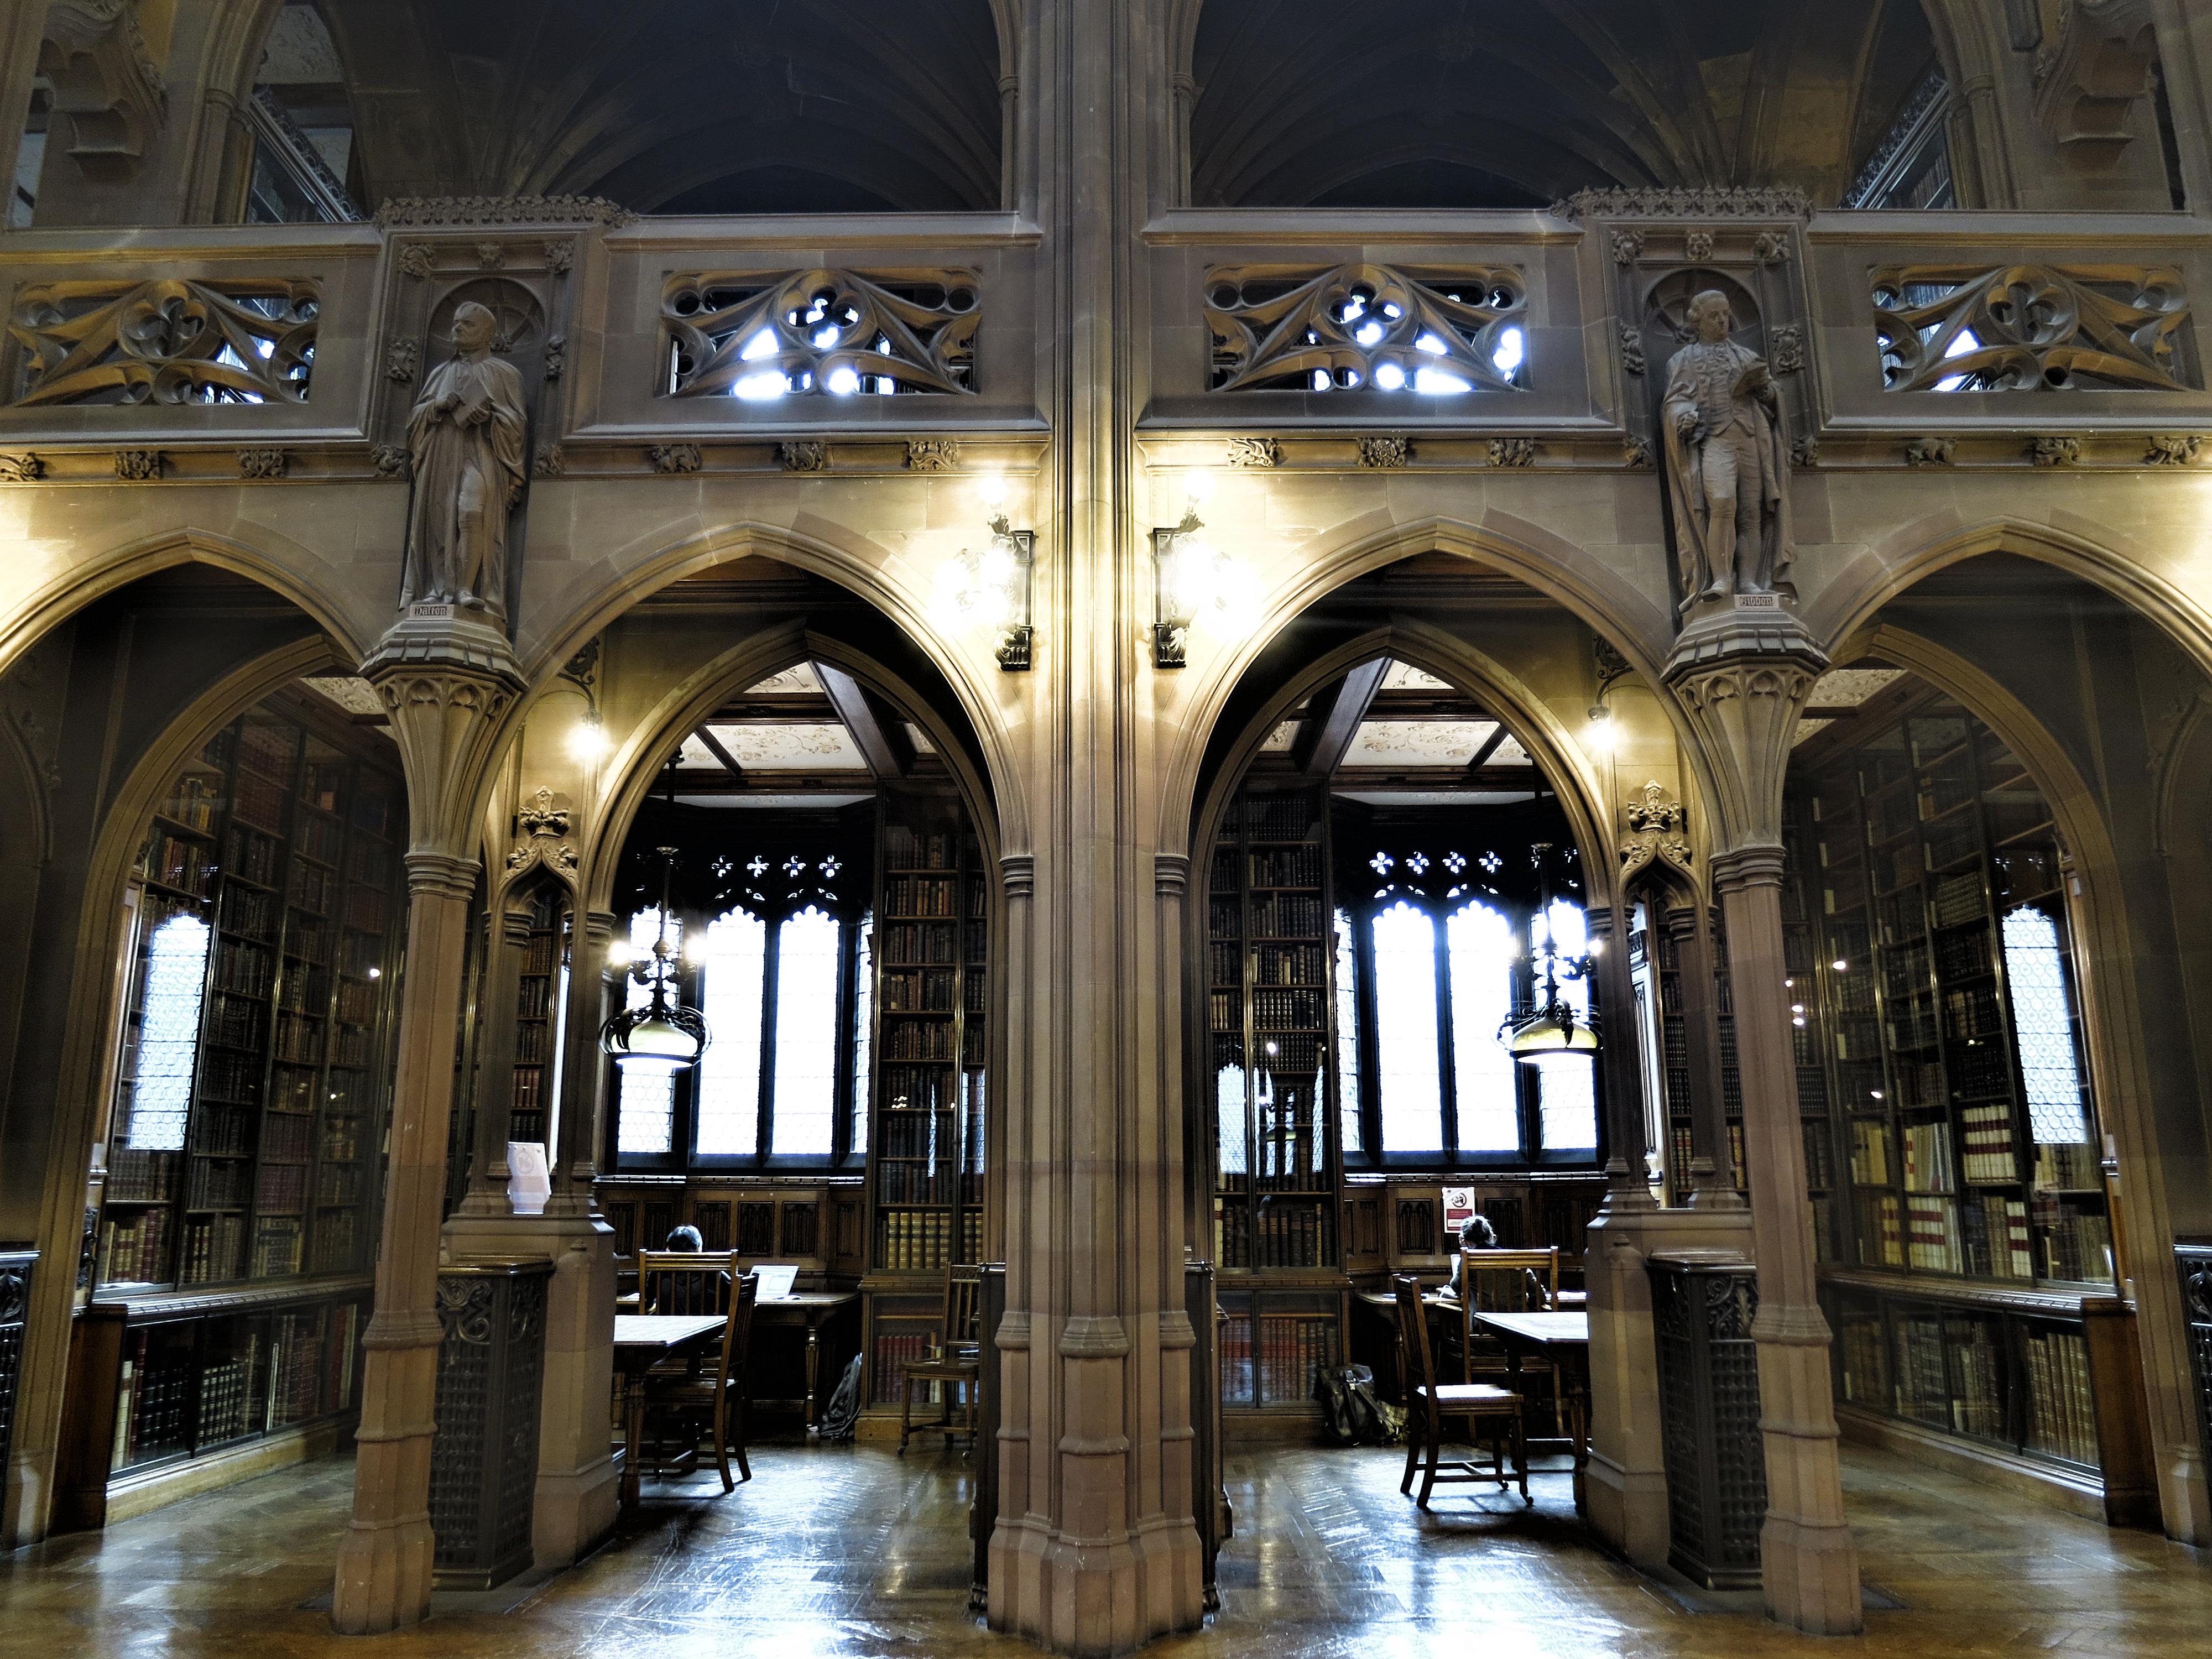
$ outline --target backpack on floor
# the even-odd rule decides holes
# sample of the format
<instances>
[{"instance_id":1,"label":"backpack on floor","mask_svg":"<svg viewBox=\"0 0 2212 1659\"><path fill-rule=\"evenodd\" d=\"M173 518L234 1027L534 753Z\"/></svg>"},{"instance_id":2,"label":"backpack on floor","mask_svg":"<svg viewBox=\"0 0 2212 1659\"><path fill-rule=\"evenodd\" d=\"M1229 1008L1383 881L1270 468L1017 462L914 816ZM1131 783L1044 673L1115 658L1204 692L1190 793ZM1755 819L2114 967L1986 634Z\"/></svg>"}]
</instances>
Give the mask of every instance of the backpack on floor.
<instances>
[{"instance_id":1,"label":"backpack on floor","mask_svg":"<svg viewBox=\"0 0 2212 1659\"><path fill-rule=\"evenodd\" d=\"M1323 1426L1332 1440L1340 1444L1393 1444L1402 1440L1405 1413L1381 1401L1375 1390L1372 1372L1367 1366L1353 1364L1332 1369L1316 1368L1316 1397L1324 1405Z\"/></svg>"},{"instance_id":2,"label":"backpack on floor","mask_svg":"<svg viewBox=\"0 0 2212 1659\"><path fill-rule=\"evenodd\" d=\"M863 1357L857 1355L850 1362L822 1413L817 1426L817 1437L823 1441L854 1439L859 1413Z\"/></svg>"}]
</instances>

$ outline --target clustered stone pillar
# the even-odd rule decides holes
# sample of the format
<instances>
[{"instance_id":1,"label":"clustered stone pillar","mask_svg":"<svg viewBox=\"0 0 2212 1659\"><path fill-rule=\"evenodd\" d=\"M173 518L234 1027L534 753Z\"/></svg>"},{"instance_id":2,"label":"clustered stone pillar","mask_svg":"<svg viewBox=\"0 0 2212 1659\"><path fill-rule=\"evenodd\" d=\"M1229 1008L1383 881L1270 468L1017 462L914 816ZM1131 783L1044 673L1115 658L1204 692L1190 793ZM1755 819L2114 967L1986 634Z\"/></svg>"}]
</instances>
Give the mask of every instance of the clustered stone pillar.
<instances>
[{"instance_id":1,"label":"clustered stone pillar","mask_svg":"<svg viewBox=\"0 0 2212 1659\"><path fill-rule=\"evenodd\" d=\"M429 1608L434 1552L428 1501L438 1352L441 1334L435 1301L449 1129L454 1089L454 1031L463 1002L470 908L479 872L477 802L490 744L522 684L503 635L488 629L400 623L362 668L386 708L408 780L410 835L408 929L374 1313L367 1330L353 1517L338 1551L331 1622L343 1633L374 1633L419 1622Z\"/></svg>"},{"instance_id":2,"label":"clustered stone pillar","mask_svg":"<svg viewBox=\"0 0 2212 1659\"><path fill-rule=\"evenodd\" d=\"M1768 604L1717 611L1685 629L1666 673L1698 733L1711 772L1716 850L1709 863L1723 910L1743 1101L1742 1118L1760 1299L1755 1326L1769 1503L1760 1541L1765 1607L1772 1618L1812 1634L1844 1634L1863 1627L1856 1551L1844 1514L1829 1356L1830 1333L1818 1304L1790 1027L1780 901L1782 791L1790 744L1807 696L1827 660L1791 612Z\"/></svg>"}]
</instances>

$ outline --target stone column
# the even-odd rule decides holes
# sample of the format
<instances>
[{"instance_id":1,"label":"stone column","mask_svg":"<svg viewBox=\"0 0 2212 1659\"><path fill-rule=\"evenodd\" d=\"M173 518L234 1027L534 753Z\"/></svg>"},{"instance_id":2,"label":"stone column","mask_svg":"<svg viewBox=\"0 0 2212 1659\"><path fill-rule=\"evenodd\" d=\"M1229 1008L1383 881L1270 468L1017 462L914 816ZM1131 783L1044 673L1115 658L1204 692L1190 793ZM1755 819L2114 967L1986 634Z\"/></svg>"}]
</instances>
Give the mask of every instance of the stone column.
<instances>
[{"instance_id":1,"label":"stone column","mask_svg":"<svg viewBox=\"0 0 2212 1659\"><path fill-rule=\"evenodd\" d=\"M2188 210L2199 217L2212 214L2212 15L2194 0L2149 0L2157 34L2160 70L2167 96Z\"/></svg>"},{"instance_id":2,"label":"stone column","mask_svg":"<svg viewBox=\"0 0 2212 1659\"><path fill-rule=\"evenodd\" d=\"M521 971L528 944L530 918L526 910L516 910L511 898L490 919L487 953L480 985L473 1084L474 1120L466 1189L454 1219L506 1218L513 1213L507 1190L510 1172L506 1161Z\"/></svg>"},{"instance_id":3,"label":"stone column","mask_svg":"<svg viewBox=\"0 0 2212 1659\"><path fill-rule=\"evenodd\" d=\"M1828 1350L1830 1334L1818 1305L1790 1019L1780 908L1782 787L1797 718L1827 659L1791 613L1762 595L1757 610L1744 602L1698 617L1680 635L1666 674L1696 731L1712 792L1716 849L1709 863L1724 914L1743 1097L1743 1121L1760 1304L1756 1322L1768 1495L1761 1544L1765 1607L1775 1620L1812 1634L1848 1634L1863 1627L1856 1552L1844 1515Z\"/></svg>"},{"instance_id":4,"label":"stone column","mask_svg":"<svg viewBox=\"0 0 2212 1659\"><path fill-rule=\"evenodd\" d=\"M1701 1209L1741 1209L1744 1200L1735 1187L1729 1149L1710 910L1702 894L1692 891L1687 903L1668 907L1662 921L1675 945L1690 1093L1692 1143L1691 1206Z\"/></svg>"},{"instance_id":5,"label":"stone column","mask_svg":"<svg viewBox=\"0 0 2212 1659\"><path fill-rule=\"evenodd\" d=\"M990 1623L1059 1651L1108 1655L1200 1621L1200 1545L1190 1514L1186 1318L1180 1066L1161 1062L1160 1001L1177 993L1181 939L1161 939L1152 865L1160 822L1140 592L1144 540L1134 511L1135 422L1142 404L1127 343L1141 333L1135 278L1147 214L1146 91L1164 82L1164 25L1148 7L1042 0L1024 15L1019 116L1028 208L1042 233L1037 298L1045 411L1054 436L1038 481L1036 667L1008 723L1024 733L1024 812L1007 848L1009 1055L1005 1086L1007 1291L998 1345L1004 1370L1000 1498L989 1555Z\"/></svg>"},{"instance_id":6,"label":"stone column","mask_svg":"<svg viewBox=\"0 0 2212 1659\"><path fill-rule=\"evenodd\" d=\"M440 1322L435 1311L436 1280L454 1066L454 1033L463 1000L469 909L478 872L479 797L493 735L522 685L503 636L488 629L401 623L362 668L387 708L408 781L410 834L408 933L374 1313L367 1332L353 1518L338 1551L331 1623L343 1634L375 1633L419 1622L429 1607L434 1544L428 1509Z\"/></svg>"}]
</instances>

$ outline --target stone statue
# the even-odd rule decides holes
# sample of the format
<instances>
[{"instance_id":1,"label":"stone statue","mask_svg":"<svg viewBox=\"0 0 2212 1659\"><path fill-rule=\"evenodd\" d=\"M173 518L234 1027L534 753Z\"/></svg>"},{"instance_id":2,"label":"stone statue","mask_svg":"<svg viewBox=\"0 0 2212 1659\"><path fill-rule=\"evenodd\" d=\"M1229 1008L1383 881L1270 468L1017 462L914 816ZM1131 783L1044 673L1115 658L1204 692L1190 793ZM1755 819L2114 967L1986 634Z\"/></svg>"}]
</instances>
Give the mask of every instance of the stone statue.
<instances>
[{"instance_id":1,"label":"stone statue","mask_svg":"<svg viewBox=\"0 0 2212 1659\"><path fill-rule=\"evenodd\" d=\"M1790 449L1782 407L1765 360L1729 339L1735 323L1726 295L1707 289L1691 301L1686 318L1697 337L1670 361L1662 411L1667 471L1684 596L1680 608L1686 612L1700 600L1773 592L1784 578L1792 552L1788 498Z\"/></svg>"},{"instance_id":2,"label":"stone statue","mask_svg":"<svg viewBox=\"0 0 2212 1659\"><path fill-rule=\"evenodd\" d=\"M491 354L497 322L489 308L470 301L456 308L453 326L453 357L431 373L409 419L409 435L415 478L406 547L401 605L449 604L502 625L506 613L507 523L527 472L523 380L515 367Z\"/></svg>"}]
</instances>

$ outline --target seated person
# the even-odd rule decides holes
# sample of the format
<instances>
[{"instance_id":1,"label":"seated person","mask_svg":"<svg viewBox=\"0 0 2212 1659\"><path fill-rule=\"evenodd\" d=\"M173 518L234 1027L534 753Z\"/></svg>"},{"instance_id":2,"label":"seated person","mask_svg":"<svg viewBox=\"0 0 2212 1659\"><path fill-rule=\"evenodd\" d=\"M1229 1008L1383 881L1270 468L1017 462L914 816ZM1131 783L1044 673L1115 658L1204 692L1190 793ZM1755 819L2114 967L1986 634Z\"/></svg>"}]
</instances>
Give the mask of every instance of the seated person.
<instances>
[{"instance_id":1,"label":"seated person","mask_svg":"<svg viewBox=\"0 0 2212 1659\"><path fill-rule=\"evenodd\" d=\"M1500 1248L1493 1225L1486 1218L1479 1214L1470 1216L1461 1234L1458 1245L1451 1255L1449 1275L1443 1294L1455 1298L1460 1295L1463 1261L1462 1252L1468 1249L1493 1249ZM1523 1269L1523 1287L1528 1311L1551 1311L1553 1305L1543 1280L1534 1270Z\"/></svg>"},{"instance_id":2,"label":"seated person","mask_svg":"<svg viewBox=\"0 0 2212 1659\"><path fill-rule=\"evenodd\" d=\"M687 1224L675 1227L667 1237L665 1246L665 1251L678 1253L701 1253L704 1250L702 1236L696 1227ZM723 1287L720 1301L726 1307L730 1275L726 1270L719 1275ZM642 1310L647 1313L656 1313L661 1310L657 1305Z\"/></svg>"}]
</instances>

